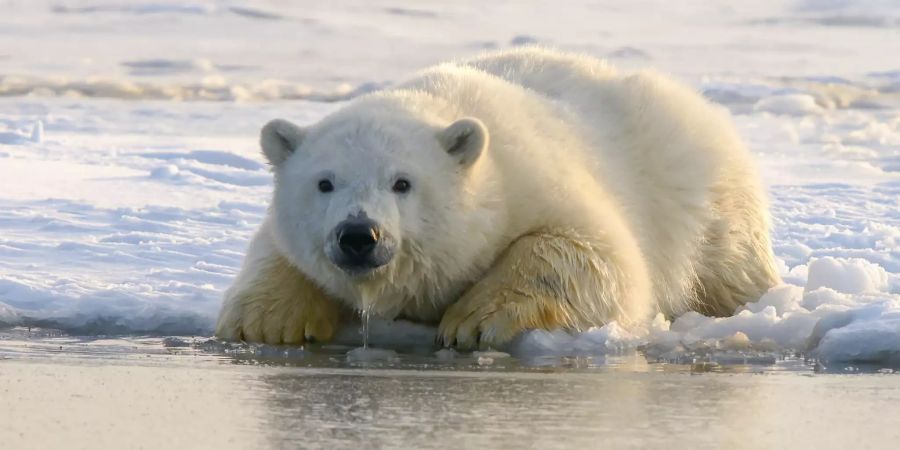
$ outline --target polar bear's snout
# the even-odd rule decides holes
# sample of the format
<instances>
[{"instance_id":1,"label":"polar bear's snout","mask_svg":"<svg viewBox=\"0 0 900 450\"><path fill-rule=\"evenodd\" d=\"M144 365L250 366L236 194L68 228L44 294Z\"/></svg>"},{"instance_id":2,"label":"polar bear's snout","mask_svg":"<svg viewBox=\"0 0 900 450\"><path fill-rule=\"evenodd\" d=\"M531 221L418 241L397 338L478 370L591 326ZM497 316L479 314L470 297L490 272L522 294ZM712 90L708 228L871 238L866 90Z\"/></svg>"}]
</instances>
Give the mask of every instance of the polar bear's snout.
<instances>
[{"instance_id":1,"label":"polar bear's snout","mask_svg":"<svg viewBox=\"0 0 900 450\"><path fill-rule=\"evenodd\" d=\"M346 272L355 275L362 274L388 264L394 256L394 242L391 236L376 222L363 215L359 217L352 217L339 223L335 228L333 233L336 251L329 252L329 256L333 263Z\"/></svg>"},{"instance_id":2,"label":"polar bear's snout","mask_svg":"<svg viewBox=\"0 0 900 450\"><path fill-rule=\"evenodd\" d=\"M379 232L376 227L369 223L346 223L338 229L337 234L338 243L341 250L344 254L353 257L364 257L369 255L375 248L378 243L379 237Z\"/></svg>"}]
</instances>

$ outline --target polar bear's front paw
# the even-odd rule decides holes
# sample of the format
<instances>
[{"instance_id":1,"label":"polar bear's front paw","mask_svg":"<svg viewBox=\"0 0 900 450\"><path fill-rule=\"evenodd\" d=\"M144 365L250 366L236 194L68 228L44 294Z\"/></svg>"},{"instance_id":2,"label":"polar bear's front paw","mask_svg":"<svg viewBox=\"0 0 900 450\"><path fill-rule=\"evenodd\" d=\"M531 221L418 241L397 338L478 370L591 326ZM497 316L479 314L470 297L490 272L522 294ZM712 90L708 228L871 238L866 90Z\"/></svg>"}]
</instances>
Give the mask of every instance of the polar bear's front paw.
<instances>
[{"instance_id":1,"label":"polar bear's front paw","mask_svg":"<svg viewBox=\"0 0 900 450\"><path fill-rule=\"evenodd\" d=\"M438 336L445 346L456 346L460 348L500 348L524 330L535 328L551 329L561 325L561 321L555 319L560 311L552 305L530 299L518 298L512 301L499 296L491 298L465 297L448 308L439 324Z\"/></svg>"},{"instance_id":2,"label":"polar bear's front paw","mask_svg":"<svg viewBox=\"0 0 900 450\"><path fill-rule=\"evenodd\" d=\"M332 302L325 299L295 299L279 301L262 301L251 299L236 299L229 310L222 313L217 326L216 336L228 340L255 342L277 345L282 344L297 345L316 342L326 342L332 338L337 328L339 320L339 307Z\"/></svg>"}]
</instances>

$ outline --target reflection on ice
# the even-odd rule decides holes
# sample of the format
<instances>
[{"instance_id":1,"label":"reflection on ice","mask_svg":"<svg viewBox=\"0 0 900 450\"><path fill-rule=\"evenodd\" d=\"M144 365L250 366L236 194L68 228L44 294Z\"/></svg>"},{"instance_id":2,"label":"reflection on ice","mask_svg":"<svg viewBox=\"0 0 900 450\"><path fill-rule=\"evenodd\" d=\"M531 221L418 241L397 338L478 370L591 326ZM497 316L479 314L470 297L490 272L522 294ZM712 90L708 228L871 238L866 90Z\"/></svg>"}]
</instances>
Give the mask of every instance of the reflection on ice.
<instances>
[{"instance_id":1,"label":"reflection on ice","mask_svg":"<svg viewBox=\"0 0 900 450\"><path fill-rule=\"evenodd\" d=\"M377 362L379 361L388 362L399 361L398 353L392 350L369 347L359 347L347 352L346 356L348 362Z\"/></svg>"}]
</instances>

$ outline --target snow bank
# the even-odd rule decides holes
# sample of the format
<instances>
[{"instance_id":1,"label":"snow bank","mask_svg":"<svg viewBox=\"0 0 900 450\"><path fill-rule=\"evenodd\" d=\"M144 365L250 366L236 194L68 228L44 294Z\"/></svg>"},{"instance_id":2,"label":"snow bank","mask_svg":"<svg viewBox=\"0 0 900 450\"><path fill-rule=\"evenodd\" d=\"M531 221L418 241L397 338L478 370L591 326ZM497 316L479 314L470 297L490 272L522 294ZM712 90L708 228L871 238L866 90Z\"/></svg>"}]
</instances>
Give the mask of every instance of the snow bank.
<instances>
[{"instance_id":1,"label":"snow bank","mask_svg":"<svg viewBox=\"0 0 900 450\"><path fill-rule=\"evenodd\" d=\"M218 101L261 101L284 100L308 100L330 102L346 100L382 87L383 83L364 82L356 86L344 83L330 88L314 88L305 84L275 79L268 79L255 82L230 81L220 76L207 76L198 82L188 83L138 82L128 79L91 77L83 79L49 78L34 76L12 76L0 74L0 96L53 96L139 100Z\"/></svg>"},{"instance_id":2,"label":"snow bank","mask_svg":"<svg viewBox=\"0 0 900 450\"><path fill-rule=\"evenodd\" d=\"M900 4L894 0L799 0L796 4L794 9L799 13L801 17L811 22L827 26L844 26L890 28L900 26Z\"/></svg>"},{"instance_id":3,"label":"snow bank","mask_svg":"<svg viewBox=\"0 0 900 450\"><path fill-rule=\"evenodd\" d=\"M900 295L887 292L887 276L883 268L864 260L827 257L813 260L809 265L809 280L805 287L787 284L774 287L757 301L743 306L731 317L717 318L707 317L695 312L688 312L670 323L660 315L641 333L629 333L614 323L575 335L562 331L531 331L523 334L508 348L514 356L527 359L555 356L591 356L627 353L641 348L652 360L682 362L700 359L708 361L732 363L736 361L769 363L785 352L808 354L823 364L862 363L891 365L900 361Z\"/></svg>"}]
</instances>

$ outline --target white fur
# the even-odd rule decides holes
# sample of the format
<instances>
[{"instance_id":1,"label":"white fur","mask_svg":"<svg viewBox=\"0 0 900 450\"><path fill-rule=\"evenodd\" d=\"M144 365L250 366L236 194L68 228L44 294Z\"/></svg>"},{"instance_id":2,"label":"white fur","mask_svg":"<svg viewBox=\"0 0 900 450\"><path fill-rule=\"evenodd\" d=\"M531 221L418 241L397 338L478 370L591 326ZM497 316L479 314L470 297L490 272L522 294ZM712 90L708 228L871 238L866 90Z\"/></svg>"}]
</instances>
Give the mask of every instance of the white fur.
<instances>
[{"instance_id":1,"label":"white fur","mask_svg":"<svg viewBox=\"0 0 900 450\"><path fill-rule=\"evenodd\" d=\"M623 75L592 58L527 47L431 68L396 88L362 97L304 131L299 145L274 167L276 186L270 216L257 239L271 239L274 245L254 245L242 273L227 294L222 316L229 316L230 301L255 279L253 261L268 257L259 252L277 252L333 298L354 309L366 307L383 316L438 322L447 308L482 280L505 250L524 236L564 234L563 245L589 249L589 256L561 257L575 265L603 266L596 280L573 280L583 318L564 322L579 328L614 320L633 324L658 311L671 315L693 308L723 315L777 281L768 238L769 226L764 196L748 155L725 112L686 87L651 71ZM364 279L350 278L326 258L329 232L344 218L362 211L383 225L400 244L393 262ZM475 161L464 164L445 151L436 135L462 117L477 117L487 128L490 144ZM398 175L410 178L414 189L402 197L389 189ZM321 176L334 180L335 191L325 196L314 188ZM568 270L563 261L552 270Z\"/></svg>"}]
</instances>

